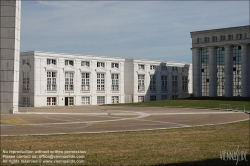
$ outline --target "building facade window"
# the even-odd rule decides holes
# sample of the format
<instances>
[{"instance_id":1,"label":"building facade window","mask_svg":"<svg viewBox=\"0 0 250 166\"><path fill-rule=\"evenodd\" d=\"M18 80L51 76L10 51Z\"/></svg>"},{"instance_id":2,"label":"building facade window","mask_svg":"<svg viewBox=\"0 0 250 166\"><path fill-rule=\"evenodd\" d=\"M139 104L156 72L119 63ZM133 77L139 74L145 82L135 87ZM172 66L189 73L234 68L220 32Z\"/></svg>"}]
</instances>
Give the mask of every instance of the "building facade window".
<instances>
[{"instance_id":1,"label":"building facade window","mask_svg":"<svg viewBox=\"0 0 250 166\"><path fill-rule=\"evenodd\" d=\"M114 91L118 91L119 89L119 74L112 74L111 76L112 82L112 86L111 84L112 87L110 88Z\"/></svg>"},{"instance_id":2,"label":"building facade window","mask_svg":"<svg viewBox=\"0 0 250 166\"><path fill-rule=\"evenodd\" d=\"M48 71L47 74L47 91L56 91L57 89L57 85L56 81L57 77L57 73L56 72Z\"/></svg>"},{"instance_id":3,"label":"building facade window","mask_svg":"<svg viewBox=\"0 0 250 166\"><path fill-rule=\"evenodd\" d=\"M83 96L85 97L81 97L81 104L84 105L89 105L90 103L90 97L88 96Z\"/></svg>"},{"instance_id":4,"label":"building facade window","mask_svg":"<svg viewBox=\"0 0 250 166\"><path fill-rule=\"evenodd\" d=\"M172 76L172 91L174 92L178 92L178 76Z\"/></svg>"},{"instance_id":5,"label":"building facade window","mask_svg":"<svg viewBox=\"0 0 250 166\"><path fill-rule=\"evenodd\" d=\"M47 105L56 105L57 104L56 99L56 97L47 97Z\"/></svg>"},{"instance_id":6,"label":"building facade window","mask_svg":"<svg viewBox=\"0 0 250 166\"><path fill-rule=\"evenodd\" d=\"M156 69L156 65L150 65L150 70L155 70Z\"/></svg>"},{"instance_id":7,"label":"building facade window","mask_svg":"<svg viewBox=\"0 0 250 166\"><path fill-rule=\"evenodd\" d=\"M56 65L56 59L47 59L47 65L54 64L52 65Z\"/></svg>"},{"instance_id":8,"label":"building facade window","mask_svg":"<svg viewBox=\"0 0 250 166\"><path fill-rule=\"evenodd\" d=\"M201 49L200 51L201 59L201 65L202 71L201 71L202 87L202 96L208 96L209 94L209 57L208 50L206 47L205 49Z\"/></svg>"},{"instance_id":9,"label":"building facade window","mask_svg":"<svg viewBox=\"0 0 250 166\"><path fill-rule=\"evenodd\" d=\"M161 66L161 70L163 71L167 71L167 66Z\"/></svg>"},{"instance_id":10,"label":"building facade window","mask_svg":"<svg viewBox=\"0 0 250 166\"><path fill-rule=\"evenodd\" d=\"M172 71L178 71L178 68L176 67L172 67Z\"/></svg>"},{"instance_id":11,"label":"building facade window","mask_svg":"<svg viewBox=\"0 0 250 166\"><path fill-rule=\"evenodd\" d=\"M197 38L197 43L201 43L202 42L202 38Z\"/></svg>"},{"instance_id":12,"label":"building facade window","mask_svg":"<svg viewBox=\"0 0 250 166\"><path fill-rule=\"evenodd\" d=\"M182 79L182 91L184 92L188 92L188 77L187 76L183 76Z\"/></svg>"},{"instance_id":13,"label":"building facade window","mask_svg":"<svg viewBox=\"0 0 250 166\"><path fill-rule=\"evenodd\" d=\"M162 95L161 98L163 100L167 100L168 99L168 95Z\"/></svg>"},{"instance_id":14,"label":"building facade window","mask_svg":"<svg viewBox=\"0 0 250 166\"><path fill-rule=\"evenodd\" d=\"M231 34L232 35L228 35L228 40L233 40L233 35Z\"/></svg>"},{"instance_id":15,"label":"building facade window","mask_svg":"<svg viewBox=\"0 0 250 166\"><path fill-rule=\"evenodd\" d=\"M213 42L217 41L217 36L213 36L212 39Z\"/></svg>"},{"instance_id":16,"label":"building facade window","mask_svg":"<svg viewBox=\"0 0 250 166\"><path fill-rule=\"evenodd\" d=\"M97 67L101 67L105 68L105 63L103 62L97 62Z\"/></svg>"},{"instance_id":17,"label":"building facade window","mask_svg":"<svg viewBox=\"0 0 250 166\"><path fill-rule=\"evenodd\" d=\"M105 96L97 96L97 104L105 104Z\"/></svg>"},{"instance_id":18,"label":"building facade window","mask_svg":"<svg viewBox=\"0 0 250 166\"><path fill-rule=\"evenodd\" d=\"M72 60L65 60L65 66L74 66L74 61Z\"/></svg>"},{"instance_id":19,"label":"building facade window","mask_svg":"<svg viewBox=\"0 0 250 166\"><path fill-rule=\"evenodd\" d=\"M225 41L225 35L221 35L220 37L220 41Z\"/></svg>"},{"instance_id":20,"label":"building facade window","mask_svg":"<svg viewBox=\"0 0 250 166\"><path fill-rule=\"evenodd\" d=\"M156 96L154 95L152 96L150 96L150 101L156 101Z\"/></svg>"},{"instance_id":21,"label":"building facade window","mask_svg":"<svg viewBox=\"0 0 250 166\"><path fill-rule=\"evenodd\" d=\"M241 46L234 46L233 49L233 96L241 96L242 92L241 91Z\"/></svg>"},{"instance_id":22,"label":"building facade window","mask_svg":"<svg viewBox=\"0 0 250 166\"><path fill-rule=\"evenodd\" d=\"M115 68L119 69L119 63L111 63L111 68Z\"/></svg>"},{"instance_id":23,"label":"building facade window","mask_svg":"<svg viewBox=\"0 0 250 166\"><path fill-rule=\"evenodd\" d=\"M68 105L74 105L74 98L72 97L68 97Z\"/></svg>"},{"instance_id":24,"label":"building facade window","mask_svg":"<svg viewBox=\"0 0 250 166\"><path fill-rule=\"evenodd\" d=\"M138 102L144 102L144 96L138 96Z\"/></svg>"},{"instance_id":25,"label":"building facade window","mask_svg":"<svg viewBox=\"0 0 250 166\"><path fill-rule=\"evenodd\" d=\"M161 78L161 88L163 92L166 92L167 90L167 75L162 75Z\"/></svg>"},{"instance_id":26,"label":"building facade window","mask_svg":"<svg viewBox=\"0 0 250 166\"><path fill-rule=\"evenodd\" d=\"M65 72L65 91L73 91L74 89L74 73L72 72Z\"/></svg>"},{"instance_id":27,"label":"building facade window","mask_svg":"<svg viewBox=\"0 0 250 166\"><path fill-rule=\"evenodd\" d=\"M30 65L30 59L22 59L22 65L26 64L29 65Z\"/></svg>"},{"instance_id":28,"label":"building facade window","mask_svg":"<svg viewBox=\"0 0 250 166\"><path fill-rule=\"evenodd\" d=\"M119 96L112 96L111 100L112 104L116 104L119 103Z\"/></svg>"},{"instance_id":29,"label":"building facade window","mask_svg":"<svg viewBox=\"0 0 250 166\"><path fill-rule=\"evenodd\" d=\"M209 42L209 37L205 37L205 42Z\"/></svg>"},{"instance_id":30,"label":"building facade window","mask_svg":"<svg viewBox=\"0 0 250 166\"><path fill-rule=\"evenodd\" d=\"M23 90L30 90L30 83L29 72L23 72Z\"/></svg>"},{"instance_id":31,"label":"building facade window","mask_svg":"<svg viewBox=\"0 0 250 166\"><path fill-rule=\"evenodd\" d=\"M139 70L144 70L145 69L145 65L141 64L138 65Z\"/></svg>"},{"instance_id":32,"label":"building facade window","mask_svg":"<svg viewBox=\"0 0 250 166\"><path fill-rule=\"evenodd\" d=\"M178 97L178 95L172 95L172 99L177 99Z\"/></svg>"},{"instance_id":33,"label":"building facade window","mask_svg":"<svg viewBox=\"0 0 250 166\"><path fill-rule=\"evenodd\" d=\"M82 77L81 86L81 90L84 91L89 91L90 89L90 73L81 73L81 79Z\"/></svg>"},{"instance_id":34,"label":"building facade window","mask_svg":"<svg viewBox=\"0 0 250 166\"><path fill-rule=\"evenodd\" d=\"M156 91L156 75L150 75L150 90L152 91Z\"/></svg>"},{"instance_id":35,"label":"building facade window","mask_svg":"<svg viewBox=\"0 0 250 166\"><path fill-rule=\"evenodd\" d=\"M23 104L23 106L27 107L30 106L30 97L24 97L22 98Z\"/></svg>"},{"instance_id":36,"label":"building facade window","mask_svg":"<svg viewBox=\"0 0 250 166\"><path fill-rule=\"evenodd\" d=\"M219 47L221 48L217 48L217 54L216 52L217 56L217 96L225 96L225 51L224 47Z\"/></svg>"},{"instance_id":37,"label":"building facade window","mask_svg":"<svg viewBox=\"0 0 250 166\"><path fill-rule=\"evenodd\" d=\"M103 73L97 73L97 90L100 91L104 91L105 89L105 74Z\"/></svg>"},{"instance_id":38,"label":"building facade window","mask_svg":"<svg viewBox=\"0 0 250 166\"><path fill-rule=\"evenodd\" d=\"M242 34L237 34L236 37L238 40L241 39L242 39Z\"/></svg>"},{"instance_id":39,"label":"building facade window","mask_svg":"<svg viewBox=\"0 0 250 166\"><path fill-rule=\"evenodd\" d=\"M90 67L90 62L88 61L81 61L81 66L85 66Z\"/></svg>"},{"instance_id":40,"label":"building facade window","mask_svg":"<svg viewBox=\"0 0 250 166\"><path fill-rule=\"evenodd\" d=\"M145 75L138 75L138 91L144 91L145 89L145 83L144 85L145 81L144 78L145 80Z\"/></svg>"}]
</instances>

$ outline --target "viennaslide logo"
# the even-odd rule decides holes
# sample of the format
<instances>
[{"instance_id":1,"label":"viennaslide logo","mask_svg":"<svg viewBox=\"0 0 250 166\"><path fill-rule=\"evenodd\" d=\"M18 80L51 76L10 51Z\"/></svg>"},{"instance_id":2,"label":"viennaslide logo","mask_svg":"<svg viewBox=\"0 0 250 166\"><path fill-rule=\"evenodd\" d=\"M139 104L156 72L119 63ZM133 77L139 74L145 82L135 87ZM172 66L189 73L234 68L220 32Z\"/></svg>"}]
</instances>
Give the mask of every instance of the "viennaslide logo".
<instances>
[{"instance_id":1,"label":"viennaslide logo","mask_svg":"<svg viewBox=\"0 0 250 166\"><path fill-rule=\"evenodd\" d=\"M236 161L236 165L239 163L237 162L244 161L248 161L247 158L247 150L243 151L241 150L240 152L239 148L239 144L237 148L235 151L231 151L225 150L220 151L220 159L224 161Z\"/></svg>"}]
</instances>

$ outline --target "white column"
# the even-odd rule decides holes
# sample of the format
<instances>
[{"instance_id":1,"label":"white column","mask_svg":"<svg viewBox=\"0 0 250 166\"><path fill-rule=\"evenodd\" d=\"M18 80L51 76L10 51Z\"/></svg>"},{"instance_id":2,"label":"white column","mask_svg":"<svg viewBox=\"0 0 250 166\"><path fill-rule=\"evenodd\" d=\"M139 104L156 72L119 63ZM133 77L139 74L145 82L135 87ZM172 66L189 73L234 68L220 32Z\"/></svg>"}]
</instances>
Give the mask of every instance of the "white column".
<instances>
[{"instance_id":1,"label":"white column","mask_svg":"<svg viewBox=\"0 0 250 166\"><path fill-rule=\"evenodd\" d=\"M216 51L215 47L208 47L209 51L209 96L212 97L216 97L217 95L217 64Z\"/></svg>"},{"instance_id":2,"label":"white column","mask_svg":"<svg viewBox=\"0 0 250 166\"><path fill-rule=\"evenodd\" d=\"M201 97L201 62L199 53L200 49L198 48L192 48L192 53L193 69L193 91L194 97Z\"/></svg>"},{"instance_id":3,"label":"white column","mask_svg":"<svg viewBox=\"0 0 250 166\"><path fill-rule=\"evenodd\" d=\"M15 0L11 1L9 0L0 0L0 34L1 32L0 39L0 94L0 113L14 112L18 112L18 107L19 85L19 70L20 48L20 20L21 0Z\"/></svg>"},{"instance_id":4,"label":"white column","mask_svg":"<svg viewBox=\"0 0 250 166\"><path fill-rule=\"evenodd\" d=\"M232 48L229 44L228 46L225 46L225 97L232 97L233 95L233 63Z\"/></svg>"},{"instance_id":5,"label":"white column","mask_svg":"<svg viewBox=\"0 0 250 166\"><path fill-rule=\"evenodd\" d=\"M241 66L242 70L241 73L241 77L242 83L241 81L242 93L242 97L248 97L250 96L249 91L249 66L250 68L249 64L249 60L248 49L249 45L247 44L242 44L241 47Z\"/></svg>"}]
</instances>

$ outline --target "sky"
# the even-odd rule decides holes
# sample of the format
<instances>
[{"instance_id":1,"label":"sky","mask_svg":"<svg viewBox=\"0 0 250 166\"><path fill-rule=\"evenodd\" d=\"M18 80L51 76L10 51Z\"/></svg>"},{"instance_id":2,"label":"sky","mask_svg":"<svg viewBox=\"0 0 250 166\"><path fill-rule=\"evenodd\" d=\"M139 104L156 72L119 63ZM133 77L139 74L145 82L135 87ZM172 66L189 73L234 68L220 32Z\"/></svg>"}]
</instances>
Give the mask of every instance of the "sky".
<instances>
[{"instance_id":1,"label":"sky","mask_svg":"<svg viewBox=\"0 0 250 166\"><path fill-rule=\"evenodd\" d=\"M22 0L21 13L21 51L33 51L31 50L76 54L118 57L167 61L188 62L192 62L191 41L190 32L195 31L249 25L249 1L34 1L28 1Z\"/></svg>"}]
</instances>

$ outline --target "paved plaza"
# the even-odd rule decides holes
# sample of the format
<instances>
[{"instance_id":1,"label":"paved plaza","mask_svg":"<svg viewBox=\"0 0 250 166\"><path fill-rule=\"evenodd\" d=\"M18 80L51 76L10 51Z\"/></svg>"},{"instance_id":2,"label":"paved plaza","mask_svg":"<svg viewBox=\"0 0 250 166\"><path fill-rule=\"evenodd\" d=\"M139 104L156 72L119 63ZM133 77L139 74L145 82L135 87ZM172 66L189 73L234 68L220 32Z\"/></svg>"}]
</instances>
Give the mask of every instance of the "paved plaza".
<instances>
[{"instance_id":1,"label":"paved plaza","mask_svg":"<svg viewBox=\"0 0 250 166\"><path fill-rule=\"evenodd\" d=\"M164 129L205 125L209 125L227 123L245 120L249 119L249 114L239 112L225 111L205 109L183 108L159 107L143 107L121 106L76 106L60 107L41 107L37 108L31 107L19 107L19 113L13 114L1 114L1 136L13 135L36 135L57 134L88 133L109 132L132 131L147 130Z\"/></svg>"}]
</instances>

